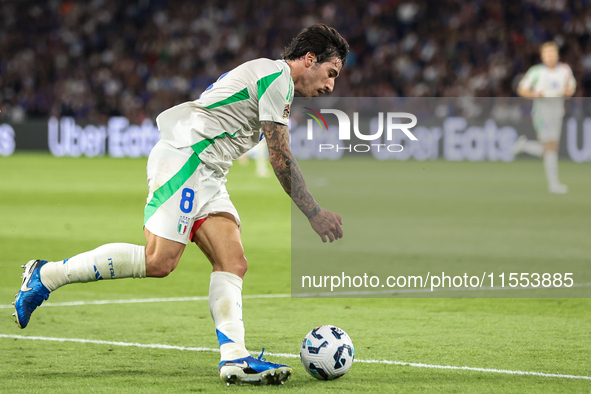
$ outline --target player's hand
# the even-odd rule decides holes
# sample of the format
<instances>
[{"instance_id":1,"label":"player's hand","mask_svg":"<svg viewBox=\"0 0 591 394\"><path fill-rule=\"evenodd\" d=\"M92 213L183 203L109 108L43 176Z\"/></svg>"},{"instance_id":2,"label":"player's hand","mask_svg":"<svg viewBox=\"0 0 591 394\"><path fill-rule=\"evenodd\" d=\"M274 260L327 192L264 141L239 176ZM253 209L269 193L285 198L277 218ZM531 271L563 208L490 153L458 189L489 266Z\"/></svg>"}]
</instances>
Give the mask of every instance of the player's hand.
<instances>
[{"instance_id":1,"label":"player's hand","mask_svg":"<svg viewBox=\"0 0 591 394\"><path fill-rule=\"evenodd\" d=\"M341 216L322 208L321 211L315 216L309 220L312 227L320 236L323 242L326 242L328 237L330 242L343 237L342 222Z\"/></svg>"}]
</instances>

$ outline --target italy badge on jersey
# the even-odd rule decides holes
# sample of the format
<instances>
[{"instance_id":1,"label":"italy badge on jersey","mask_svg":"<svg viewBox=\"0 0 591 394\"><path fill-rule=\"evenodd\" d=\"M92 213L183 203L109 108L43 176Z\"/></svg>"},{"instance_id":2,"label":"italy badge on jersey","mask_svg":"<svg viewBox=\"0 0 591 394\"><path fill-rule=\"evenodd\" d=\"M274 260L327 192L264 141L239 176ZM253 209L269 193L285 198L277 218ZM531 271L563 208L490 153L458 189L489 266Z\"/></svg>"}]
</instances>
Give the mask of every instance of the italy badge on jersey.
<instances>
[{"instance_id":1,"label":"italy badge on jersey","mask_svg":"<svg viewBox=\"0 0 591 394\"><path fill-rule=\"evenodd\" d=\"M190 217L180 216L178 224L178 232L180 235L184 235L186 232L190 223Z\"/></svg>"}]
</instances>

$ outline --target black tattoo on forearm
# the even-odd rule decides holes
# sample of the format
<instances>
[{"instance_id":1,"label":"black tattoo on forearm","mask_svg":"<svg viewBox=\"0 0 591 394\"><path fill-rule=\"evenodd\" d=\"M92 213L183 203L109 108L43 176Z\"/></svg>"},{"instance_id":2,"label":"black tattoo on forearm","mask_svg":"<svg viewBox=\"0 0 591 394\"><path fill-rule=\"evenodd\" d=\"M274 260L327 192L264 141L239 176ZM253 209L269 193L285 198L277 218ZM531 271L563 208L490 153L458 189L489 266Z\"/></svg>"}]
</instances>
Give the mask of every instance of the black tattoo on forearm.
<instances>
[{"instance_id":1,"label":"black tattoo on forearm","mask_svg":"<svg viewBox=\"0 0 591 394\"><path fill-rule=\"evenodd\" d=\"M322 210L309 191L306 185L300 169L296 161L291 152L289 145L289 134L288 127L278 123L267 121L261 122L263 132L267 141L269 152L269 159L273 168L274 172L285 191L304 214L310 219L315 216Z\"/></svg>"}]
</instances>

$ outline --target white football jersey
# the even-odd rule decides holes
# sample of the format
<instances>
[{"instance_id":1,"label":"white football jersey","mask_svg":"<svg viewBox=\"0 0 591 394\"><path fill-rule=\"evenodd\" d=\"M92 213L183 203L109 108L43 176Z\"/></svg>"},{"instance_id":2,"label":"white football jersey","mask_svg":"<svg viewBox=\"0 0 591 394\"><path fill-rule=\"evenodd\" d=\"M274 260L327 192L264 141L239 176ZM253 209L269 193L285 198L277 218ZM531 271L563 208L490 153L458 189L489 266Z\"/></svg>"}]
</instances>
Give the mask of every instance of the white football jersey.
<instances>
[{"instance_id":1,"label":"white football jersey","mask_svg":"<svg viewBox=\"0 0 591 394\"><path fill-rule=\"evenodd\" d=\"M519 87L528 89L543 95L543 98L538 99L534 99L534 104L532 110L534 114L539 113L540 115L548 111L551 116L564 116L564 93L567 88L576 88L576 83L571 69L566 63L558 63L552 70L543 64L539 64L531 67L520 82Z\"/></svg>"},{"instance_id":2,"label":"white football jersey","mask_svg":"<svg viewBox=\"0 0 591 394\"><path fill-rule=\"evenodd\" d=\"M233 161L252 148L262 139L261 129L261 121L269 121L288 125L291 105L294 93L294 87L289 65L283 60L272 60L263 58L247 62L224 74L201 95L197 100L180 104L161 113L156 120L162 139L173 146L179 148L191 146L203 162L226 173Z\"/></svg>"}]
</instances>

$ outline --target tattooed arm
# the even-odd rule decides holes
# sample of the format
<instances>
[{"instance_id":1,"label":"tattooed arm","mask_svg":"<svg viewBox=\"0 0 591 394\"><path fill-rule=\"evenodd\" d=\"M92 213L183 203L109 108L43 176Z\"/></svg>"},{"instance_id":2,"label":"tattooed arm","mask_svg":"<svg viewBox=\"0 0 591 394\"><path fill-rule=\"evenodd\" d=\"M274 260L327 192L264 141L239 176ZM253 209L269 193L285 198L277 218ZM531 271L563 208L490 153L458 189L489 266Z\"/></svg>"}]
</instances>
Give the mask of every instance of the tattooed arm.
<instances>
[{"instance_id":1,"label":"tattooed arm","mask_svg":"<svg viewBox=\"0 0 591 394\"><path fill-rule=\"evenodd\" d=\"M263 132L267 141L269 152L269 160L279 181L287 193L298 207L306 216L309 219L313 229L320 235L321 239L326 243L326 236L331 242L342 237L343 233L341 228L342 220L340 216L321 208L315 200L306 185L300 169L296 161L291 152L289 145L289 132L287 126L270 121L262 121L261 123Z\"/></svg>"},{"instance_id":2,"label":"tattooed arm","mask_svg":"<svg viewBox=\"0 0 591 394\"><path fill-rule=\"evenodd\" d=\"M278 123L267 121L262 121L262 130L267 141L269 152L269 159L274 170L276 176L286 192L302 212L310 219L317 215L322 210L309 191L306 185L299 167L289 148L289 136L288 127Z\"/></svg>"}]
</instances>

